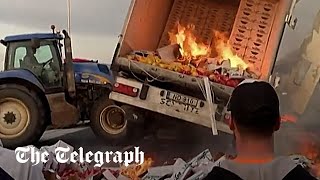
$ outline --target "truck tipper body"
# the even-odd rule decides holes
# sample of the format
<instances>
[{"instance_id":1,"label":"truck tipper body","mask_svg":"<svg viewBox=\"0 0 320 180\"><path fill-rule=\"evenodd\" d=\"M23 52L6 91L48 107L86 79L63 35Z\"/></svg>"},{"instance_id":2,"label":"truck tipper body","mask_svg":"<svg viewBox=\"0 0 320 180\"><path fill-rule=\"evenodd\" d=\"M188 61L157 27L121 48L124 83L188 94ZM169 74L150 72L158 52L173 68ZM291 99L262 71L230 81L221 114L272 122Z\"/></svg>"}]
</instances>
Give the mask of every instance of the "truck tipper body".
<instances>
[{"instance_id":1,"label":"truck tipper body","mask_svg":"<svg viewBox=\"0 0 320 180\"><path fill-rule=\"evenodd\" d=\"M116 49L111 67L116 80L115 87L109 98L116 102L138 108L166 115L208 127L230 133L226 123L227 118L224 113L230 96L234 88L238 84L245 79L257 79L274 82L272 74L278 51L286 24L294 28L295 22L291 15L297 1L289 0L185 0L133 0ZM186 57L184 53L188 48L184 45L191 39L185 36L192 36L194 41L189 41L189 50L207 51L197 56ZM178 50L174 49L174 45L178 45ZM190 33L186 31L192 26ZM174 61L168 57L176 57ZM204 46L206 49L198 49ZM197 49L192 49L195 45ZM165 49L165 54L161 52ZM212 118L211 113L215 114Z\"/></svg>"}]
</instances>

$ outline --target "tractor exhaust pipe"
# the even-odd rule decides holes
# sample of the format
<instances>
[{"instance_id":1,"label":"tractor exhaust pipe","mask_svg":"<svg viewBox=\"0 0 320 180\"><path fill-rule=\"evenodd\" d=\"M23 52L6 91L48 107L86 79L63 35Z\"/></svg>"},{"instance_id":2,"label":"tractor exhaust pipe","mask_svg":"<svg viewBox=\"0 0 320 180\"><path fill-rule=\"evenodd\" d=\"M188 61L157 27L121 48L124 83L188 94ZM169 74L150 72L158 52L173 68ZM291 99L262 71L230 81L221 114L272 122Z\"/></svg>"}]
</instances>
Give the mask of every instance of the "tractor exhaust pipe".
<instances>
[{"instance_id":1,"label":"tractor exhaust pipe","mask_svg":"<svg viewBox=\"0 0 320 180\"><path fill-rule=\"evenodd\" d=\"M65 58L65 70L66 84L69 95L71 98L75 98L76 96L75 79L73 67L73 59L72 52L71 39L67 31L65 30L61 31L64 35L64 40Z\"/></svg>"},{"instance_id":2,"label":"tractor exhaust pipe","mask_svg":"<svg viewBox=\"0 0 320 180\"><path fill-rule=\"evenodd\" d=\"M67 31L65 30L63 30L62 33L63 33L65 37L64 38L65 54L65 60L67 61L71 61L72 63L72 57L73 59L72 54L71 39Z\"/></svg>"}]
</instances>

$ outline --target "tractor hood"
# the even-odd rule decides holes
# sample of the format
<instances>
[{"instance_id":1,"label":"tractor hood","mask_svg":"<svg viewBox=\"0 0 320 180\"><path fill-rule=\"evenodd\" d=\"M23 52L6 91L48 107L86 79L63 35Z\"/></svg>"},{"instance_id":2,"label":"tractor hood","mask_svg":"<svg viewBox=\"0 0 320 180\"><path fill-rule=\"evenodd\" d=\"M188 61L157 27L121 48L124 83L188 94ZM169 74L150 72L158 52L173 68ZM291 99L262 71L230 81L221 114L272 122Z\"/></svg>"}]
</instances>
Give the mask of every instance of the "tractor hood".
<instances>
[{"instance_id":1,"label":"tractor hood","mask_svg":"<svg viewBox=\"0 0 320 180\"><path fill-rule=\"evenodd\" d=\"M109 84L113 85L114 83L114 78L111 71L110 70L108 65L99 63L92 61L86 60L82 60L84 61L73 61L73 65L75 73L75 79L77 84L81 83L90 84L101 84L101 85L105 84Z\"/></svg>"}]
</instances>

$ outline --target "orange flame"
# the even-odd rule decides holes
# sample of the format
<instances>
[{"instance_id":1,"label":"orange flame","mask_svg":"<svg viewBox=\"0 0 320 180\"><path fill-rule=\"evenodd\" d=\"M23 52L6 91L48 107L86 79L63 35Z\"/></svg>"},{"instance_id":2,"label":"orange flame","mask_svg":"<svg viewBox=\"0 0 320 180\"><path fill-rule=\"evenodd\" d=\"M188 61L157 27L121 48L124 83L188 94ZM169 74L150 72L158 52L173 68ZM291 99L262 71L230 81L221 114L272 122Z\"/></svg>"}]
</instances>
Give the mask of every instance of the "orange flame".
<instances>
[{"instance_id":1,"label":"orange flame","mask_svg":"<svg viewBox=\"0 0 320 180\"><path fill-rule=\"evenodd\" d=\"M248 68L248 64L245 63L242 58L237 55L233 52L232 48L228 41L227 35L225 33L217 32L219 31L214 31L216 43L216 49L221 60L228 60L229 58L232 69L233 68L237 68L246 69Z\"/></svg>"},{"instance_id":2,"label":"orange flame","mask_svg":"<svg viewBox=\"0 0 320 180\"><path fill-rule=\"evenodd\" d=\"M282 115L281 118L281 122L285 122L296 123L297 121L297 117L294 116L289 114L284 114L286 115Z\"/></svg>"},{"instance_id":3,"label":"orange flame","mask_svg":"<svg viewBox=\"0 0 320 180\"><path fill-rule=\"evenodd\" d=\"M314 143L308 143L310 144L306 144L305 147L303 154L309 159L313 162L313 164L311 168L311 173L317 177L320 177L320 157L319 150Z\"/></svg>"},{"instance_id":4,"label":"orange flame","mask_svg":"<svg viewBox=\"0 0 320 180\"><path fill-rule=\"evenodd\" d=\"M137 180L141 179L138 177L140 176L146 172L152 166L153 160L150 158L148 158L144 160L144 161L141 165L137 164L133 164L128 166L128 167L123 166L120 168L120 172L122 175L127 177L132 180Z\"/></svg>"},{"instance_id":5,"label":"orange flame","mask_svg":"<svg viewBox=\"0 0 320 180\"><path fill-rule=\"evenodd\" d=\"M301 154L305 156L307 158L313 163L310 170L313 175L317 177L320 177L320 147L316 140L319 137L316 135L311 133L307 133L303 135L302 134L300 141L301 145L300 146L301 149L300 150Z\"/></svg>"},{"instance_id":6,"label":"orange flame","mask_svg":"<svg viewBox=\"0 0 320 180\"><path fill-rule=\"evenodd\" d=\"M207 44L197 42L197 39L193 33L195 28L195 26L191 24L185 27L177 23L177 33L173 32L169 32L169 39L171 44L178 44L180 47L180 52L184 60L197 59L200 57L209 57L211 50ZM224 60L230 60L231 68L240 68L244 70L248 68L248 65L239 57L234 53L231 46L229 45L227 35L218 31L214 31L215 38L216 44L216 49L218 53L219 59Z\"/></svg>"},{"instance_id":7,"label":"orange flame","mask_svg":"<svg viewBox=\"0 0 320 180\"><path fill-rule=\"evenodd\" d=\"M177 33L169 32L169 39L172 45L173 44L178 44L180 47L180 52L183 58L186 59L195 59L202 56L208 56L210 52L210 51L209 47L202 43L196 43L197 39L193 34L195 27L194 25L189 25L186 27L181 26L178 22L177 24L178 28L178 32Z\"/></svg>"},{"instance_id":8,"label":"orange flame","mask_svg":"<svg viewBox=\"0 0 320 180\"><path fill-rule=\"evenodd\" d=\"M316 177L320 177L320 162L316 162L318 163L314 163L314 165L312 165L311 170L312 168L311 173Z\"/></svg>"}]
</instances>

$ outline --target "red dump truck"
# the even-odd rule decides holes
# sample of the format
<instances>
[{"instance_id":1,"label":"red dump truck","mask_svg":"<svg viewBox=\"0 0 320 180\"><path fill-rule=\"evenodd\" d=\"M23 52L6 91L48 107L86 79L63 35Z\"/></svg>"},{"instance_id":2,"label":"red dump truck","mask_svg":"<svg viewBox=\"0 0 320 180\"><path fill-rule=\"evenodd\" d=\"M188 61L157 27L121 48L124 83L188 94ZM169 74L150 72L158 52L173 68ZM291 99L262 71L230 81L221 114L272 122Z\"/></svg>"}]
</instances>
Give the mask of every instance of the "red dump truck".
<instances>
[{"instance_id":1,"label":"red dump truck","mask_svg":"<svg viewBox=\"0 0 320 180\"><path fill-rule=\"evenodd\" d=\"M107 109L107 113L120 115L110 117L107 121L114 122L116 121L126 125L128 120L135 122L143 122L145 112L154 112L211 128L216 135L218 131L231 133L225 121L228 117L225 113L229 97L235 86L245 79L252 78L268 80L272 83L277 79L272 74L279 47L286 25L294 28L296 20L291 17L296 1L292 0L163 0L133 0L117 46L112 63L111 68L116 79L113 92L110 93L110 103L113 108ZM109 137L124 137L124 128L117 130L113 129L109 134L100 134ZM101 128L107 128L105 123L101 123Z\"/></svg>"}]
</instances>

